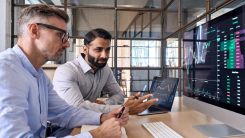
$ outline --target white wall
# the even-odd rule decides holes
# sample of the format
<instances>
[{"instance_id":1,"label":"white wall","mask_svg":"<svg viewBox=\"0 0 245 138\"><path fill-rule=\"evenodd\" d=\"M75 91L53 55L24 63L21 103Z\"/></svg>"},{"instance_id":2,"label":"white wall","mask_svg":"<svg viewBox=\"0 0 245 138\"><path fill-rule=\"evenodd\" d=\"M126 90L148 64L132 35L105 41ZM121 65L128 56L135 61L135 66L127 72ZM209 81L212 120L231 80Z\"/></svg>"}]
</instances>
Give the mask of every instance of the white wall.
<instances>
[{"instance_id":1,"label":"white wall","mask_svg":"<svg viewBox=\"0 0 245 138\"><path fill-rule=\"evenodd\" d=\"M1 52L11 47L11 34L10 36L11 30L11 0L2 0L0 6L0 31L1 29L0 34L0 52Z\"/></svg>"}]
</instances>

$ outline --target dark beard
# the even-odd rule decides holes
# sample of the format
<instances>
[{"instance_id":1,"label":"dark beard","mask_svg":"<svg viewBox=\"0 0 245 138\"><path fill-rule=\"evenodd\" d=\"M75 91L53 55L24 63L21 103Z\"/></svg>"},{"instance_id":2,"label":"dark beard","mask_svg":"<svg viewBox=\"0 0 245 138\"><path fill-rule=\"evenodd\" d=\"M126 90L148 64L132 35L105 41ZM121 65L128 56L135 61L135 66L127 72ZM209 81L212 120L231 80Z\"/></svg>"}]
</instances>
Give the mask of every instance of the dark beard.
<instances>
[{"instance_id":1,"label":"dark beard","mask_svg":"<svg viewBox=\"0 0 245 138\"><path fill-rule=\"evenodd\" d=\"M96 61L95 62L95 58L89 54L89 49L88 51L88 61L94 66L99 69L100 69L106 66L108 59L108 58L99 59ZM99 63L98 64L99 60L104 60L107 62L103 63Z\"/></svg>"}]
</instances>

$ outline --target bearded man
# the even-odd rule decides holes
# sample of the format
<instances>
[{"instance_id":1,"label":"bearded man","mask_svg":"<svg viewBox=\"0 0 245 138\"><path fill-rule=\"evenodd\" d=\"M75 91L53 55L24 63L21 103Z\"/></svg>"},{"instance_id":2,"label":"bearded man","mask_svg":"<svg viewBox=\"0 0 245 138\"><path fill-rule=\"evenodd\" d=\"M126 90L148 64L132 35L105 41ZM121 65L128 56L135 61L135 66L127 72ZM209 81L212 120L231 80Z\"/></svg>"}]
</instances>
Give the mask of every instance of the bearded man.
<instances>
[{"instance_id":1,"label":"bearded man","mask_svg":"<svg viewBox=\"0 0 245 138\"><path fill-rule=\"evenodd\" d=\"M110 33L103 29L98 28L90 31L86 34L84 40L83 53L80 54L77 59L74 60L60 66L56 69L53 80L54 88L60 97L64 99L67 103L76 107L82 107L86 109L91 110L98 112L107 113L112 110L116 108L121 106L124 102L124 95L114 76L112 71L107 64L111 47L110 46L111 37ZM129 98L125 104L129 109L129 115L137 114L145 110L155 103L159 99L153 99L145 102L141 102L153 95L151 94L146 95L138 99L140 92L133 96L129 97ZM104 101L96 100L100 95L101 91L109 94L109 98Z\"/></svg>"}]
</instances>

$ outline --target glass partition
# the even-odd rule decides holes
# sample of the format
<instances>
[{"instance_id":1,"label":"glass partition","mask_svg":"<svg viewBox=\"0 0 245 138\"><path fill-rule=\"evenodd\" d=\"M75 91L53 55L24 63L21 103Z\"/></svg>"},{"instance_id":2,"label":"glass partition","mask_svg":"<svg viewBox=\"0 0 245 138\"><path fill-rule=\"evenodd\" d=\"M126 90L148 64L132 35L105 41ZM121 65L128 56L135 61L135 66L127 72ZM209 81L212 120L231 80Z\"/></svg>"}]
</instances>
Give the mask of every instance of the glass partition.
<instances>
[{"instance_id":1,"label":"glass partition","mask_svg":"<svg viewBox=\"0 0 245 138\"><path fill-rule=\"evenodd\" d=\"M168 39L167 40L166 55L166 59L165 64L166 62L166 67L178 67L178 38L170 38Z\"/></svg>"},{"instance_id":2,"label":"glass partition","mask_svg":"<svg viewBox=\"0 0 245 138\"><path fill-rule=\"evenodd\" d=\"M23 8L24 7L14 7L14 19L13 23L14 29L14 35L18 35L18 18L20 15L20 13Z\"/></svg>"},{"instance_id":3,"label":"glass partition","mask_svg":"<svg viewBox=\"0 0 245 138\"><path fill-rule=\"evenodd\" d=\"M130 67L131 63L131 41L129 40L118 40L117 43L117 67Z\"/></svg>"},{"instance_id":4,"label":"glass partition","mask_svg":"<svg viewBox=\"0 0 245 138\"><path fill-rule=\"evenodd\" d=\"M72 38L69 39L70 47L66 49L66 60L69 61L75 60L82 52L83 54L83 51L84 39L70 39Z\"/></svg>"},{"instance_id":5,"label":"glass partition","mask_svg":"<svg viewBox=\"0 0 245 138\"><path fill-rule=\"evenodd\" d=\"M178 0L175 0L168 8L166 12L166 22L165 20L166 26L166 36L167 36L178 30Z\"/></svg>"},{"instance_id":6,"label":"glass partition","mask_svg":"<svg viewBox=\"0 0 245 138\"><path fill-rule=\"evenodd\" d=\"M179 78L177 77L179 77L179 73L178 69L165 69L165 77Z\"/></svg>"},{"instance_id":7,"label":"glass partition","mask_svg":"<svg viewBox=\"0 0 245 138\"><path fill-rule=\"evenodd\" d=\"M160 67L160 57L161 57L160 53L161 49L161 45L160 41L142 40L132 40L132 49L131 53L132 55L132 59L131 66L134 67Z\"/></svg>"},{"instance_id":8,"label":"glass partition","mask_svg":"<svg viewBox=\"0 0 245 138\"><path fill-rule=\"evenodd\" d=\"M161 67L161 52L162 54L161 49L161 41L157 41L149 40L149 67Z\"/></svg>"},{"instance_id":9,"label":"glass partition","mask_svg":"<svg viewBox=\"0 0 245 138\"><path fill-rule=\"evenodd\" d=\"M131 92L136 92L140 91L145 92L149 92L149 89L154 76L161 76L161 71L159 70L142 70L125 69L119 68L117 72L117 76L118 82L120 86L124 91Z\"/></svg>"},{"instance_id":10,"label":"glass partition","mask_svg":"<svg viewBox=\"0 0 245 138\"><path fill-rule=\"evenodd\" d=\"M194 20L204 13L206 12L206 2L205 0L201 0L194 2L191 1L193 0L188 0L184 2L182 2L182 21L183 19L182 26L183 26Z\"/></svg>"},{"instance_id":11,"label":"glass partition","mask_svg":"<svg viewBox=\"0 0 245 138\"><path fill-rule=\"evenodd\" d=\"M71 36L85 36L85 34L89 31L93 29L100 28L102 28L106 30L114 37L114 10L95 9L86 9L74 8L69 8L68 7L67 12L71 19L67 26L68 30L69 31Z\"/></svg>"},{"instance_id":12,"label":"glass partition","mask_svg":"<svg viewBox=\"0 0 245 138\"><path fill-rule=\"evenodd\" d=\"M67 5L70 6L113 6L114 8L114 0L67 0Z\"/></svg>"},{"instance_id":13,"label":"glass partition","mask_svg":"<svg viewBox=\"0 0 245 138\"><path fill-rule=\"evenodd\" d=\"M161 38L161 12L144 12L136 11L138 12L132 11L118 11L117 21L118 37L119 38Z\"/></svg>"}]
</instances>

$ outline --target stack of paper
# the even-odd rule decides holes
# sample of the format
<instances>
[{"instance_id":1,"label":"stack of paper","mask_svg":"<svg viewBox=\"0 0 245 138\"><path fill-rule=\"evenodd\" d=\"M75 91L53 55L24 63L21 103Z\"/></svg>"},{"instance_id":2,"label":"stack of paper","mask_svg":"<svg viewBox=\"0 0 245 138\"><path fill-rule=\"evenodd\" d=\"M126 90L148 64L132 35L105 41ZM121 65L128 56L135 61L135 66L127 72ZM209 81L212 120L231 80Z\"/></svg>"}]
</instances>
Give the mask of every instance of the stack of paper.
<instances>
[{"instance_id":1,"label":"stack of paper","mask_svg":"<svg viewBox=\"0 0 245 138\"><path fill-rule=\"evenodd\" d=\"M81 129L81 133L87 132L94 129L96 129L100 126L92 125L82 125ZM121 127L122 134L121 138L128 138L126 134L125 128L122 126Z\"/></svg>"}]
</instances>

